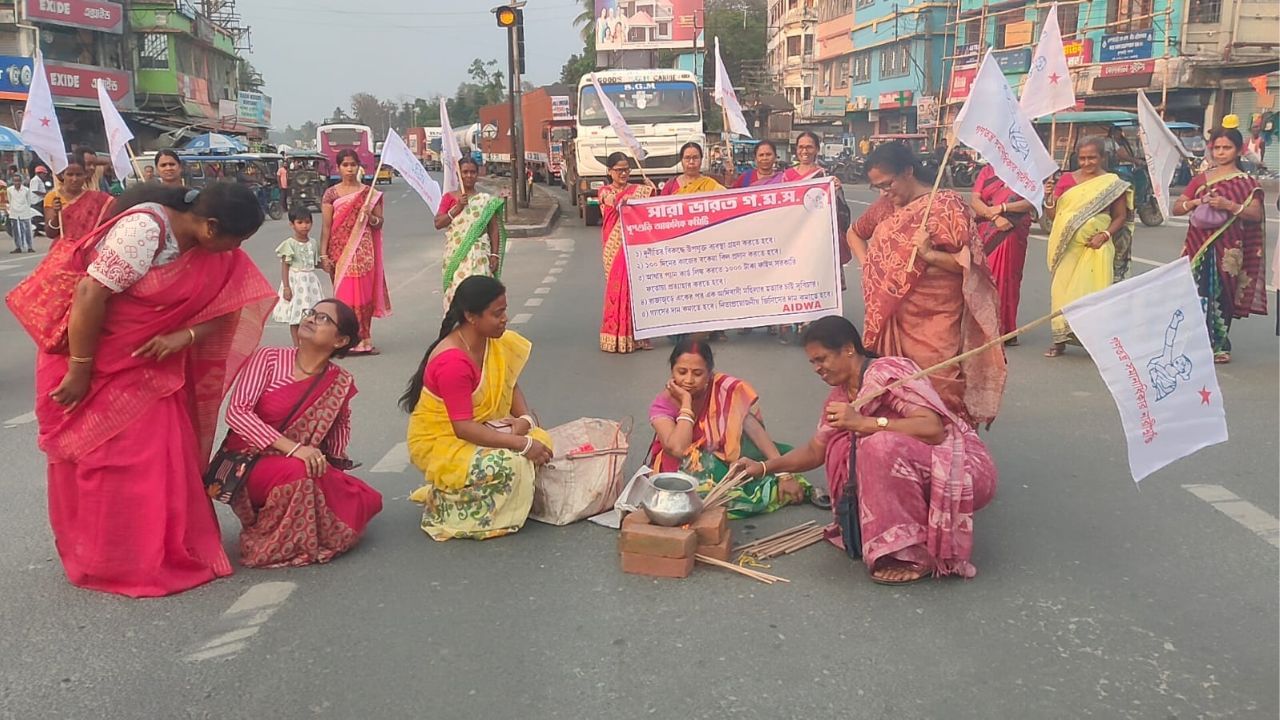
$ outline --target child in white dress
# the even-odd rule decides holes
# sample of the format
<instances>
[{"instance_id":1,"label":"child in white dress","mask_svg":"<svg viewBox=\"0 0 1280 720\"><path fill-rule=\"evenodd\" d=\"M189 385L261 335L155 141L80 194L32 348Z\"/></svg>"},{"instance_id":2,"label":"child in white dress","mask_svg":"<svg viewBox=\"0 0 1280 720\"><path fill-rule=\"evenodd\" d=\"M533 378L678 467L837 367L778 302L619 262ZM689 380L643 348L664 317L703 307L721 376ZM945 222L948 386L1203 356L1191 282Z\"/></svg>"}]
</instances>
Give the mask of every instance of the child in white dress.
<instances>
[{"instance_id":1,"label":"child in white dress","mask_svg":"<svg viewBox=\"0 0 1280 720\"><path fill-rule=\"evenodd\" d=\"M280 288L279 300L273 312L273 321L289 324L294 345L298 346L298 329L305 311L324 299L317 271L316 246L309 236L313 223L311 212L305 206L290 209L289 216L294 235L282 242L276 249L277 256L281 258L282 281Z\"/></svg>"}]
</instances>

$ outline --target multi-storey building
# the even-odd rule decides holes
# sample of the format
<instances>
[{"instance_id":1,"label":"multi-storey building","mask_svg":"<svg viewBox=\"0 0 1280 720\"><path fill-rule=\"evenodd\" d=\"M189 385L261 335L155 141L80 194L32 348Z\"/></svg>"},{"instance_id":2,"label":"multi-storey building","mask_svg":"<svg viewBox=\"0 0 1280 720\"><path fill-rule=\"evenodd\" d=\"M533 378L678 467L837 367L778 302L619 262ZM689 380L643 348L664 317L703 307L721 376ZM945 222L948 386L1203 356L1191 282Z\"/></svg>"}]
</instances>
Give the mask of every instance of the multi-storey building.
<instances>
[{"instance_id":1,"label":"multi-storey building","mask_svg":"<svg viewBox=\"0 0 1280 720\"><path fill-rule=\"evenodd\" d=\"M1263 94L1268 107L1258 108L1259 98L1248 79L1280 70L1278 27L1280 12L1276 3L1247 0L1106 0L1098 2L1065 2L1058 5L1058 17L1077 98L1082 108L1134 110L1136 92L1143 90L1166 117L1212 127L1228 112L1237 112L1247 124L1257 115L1273 113L1276 93ZM979 60L989 47L1016 90L1026 74L1049 7L1024 0L960 0L955 24L956 45L947 98L952 115L967 96Z\"/></svg>"},{"instance_id":2,"label":"multi-storey building","mask_svg":"<svg viewBox=\"0 0 1280 720\"><path fill-rule=\"evenodd\" d=\"M817 5L818 19L816 34L815 60L817 64L816 83L810 114L817 118L828 119L835 118L842 124L849 106L850 88L849 69L854 48L851 35L854 22L853 0L819 0Z\"/></svg>"},{"instance_id":3,"label":"multi-storey building","mask_svg":"<svg viewBox=\"0 0 1280 720\"><path fill-rule=\"evenodd\" d=\"M946 81L953 40L948 25L954 14L954 3L950 0L856 0L851 31L853 50L850 63L850 126L855 135L916 132L925 129L917 121L919 110L934 107ZM933 122L927 120L923 125L932 126Z\"/></svg>"},{"instance_id":4,"label":"multi-storey building","mask_svg":"<svg viewBox=\"0 0 1280 720\"><path fill-rule=\"evenodd\" d=\"M33 58L37 46L41 51L49 77L50 91L57 108L61 127L71 144L100 144L105 141L98 105L97 83L102 82L118 107L125 111L133 109L135 100L133 78L126 61L124 6L108 0L10 0L0 4L0 123L18 128L30 83Z\"/></svg>"},{"instance_id":5,"label":"multi-storey building","mask_svg":"<svg viewBox=\"0 0 1280 720\"><path fill-rule=\"evenodd\" d=\"M815 60L815 33L818 17L815 0L770 0L768 7L767 50L767 67L775 86L797 110L797 117L804 117L801 108L811 107L817 77L817 66Z\"/></svg>"}]
</instances>

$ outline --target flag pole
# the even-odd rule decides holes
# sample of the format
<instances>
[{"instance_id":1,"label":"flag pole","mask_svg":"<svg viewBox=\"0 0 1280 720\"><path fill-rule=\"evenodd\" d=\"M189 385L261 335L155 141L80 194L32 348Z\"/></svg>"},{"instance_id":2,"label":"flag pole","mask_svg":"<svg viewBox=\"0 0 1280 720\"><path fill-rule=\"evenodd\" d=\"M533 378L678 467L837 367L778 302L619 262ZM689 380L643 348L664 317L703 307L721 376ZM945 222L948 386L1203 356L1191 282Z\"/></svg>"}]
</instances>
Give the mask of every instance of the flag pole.
<instances>
[{"instance_id":1,"label":"flag pole","mask_svg":"<svg viewBox=\"0 0 1280 720\"><path fill-rule=\"evenodd\" d=\"M1050 155L1056 160L1056 127L1057 123L1056 118L1056 111L1051 117Z\"/></svg>"},{"instance_id":2,"label":"flag pole","mask_svg":"<svg viewBox=\"0 0 1280 720\"><path fill-rule=\"evenodd\" d=\"M1046 323L1063 314L1062 309L1049 314L1032 321L1010 332L1000 336L978 347L919 371L909 376L899 379L864 397L860 397L852 403L855 409L859 409L871 401L889 391L897 388L907 383L930 375L953 366Z\"/></svg>"},{"instance_id":3,"label":"flag pole","mask_svg":"<svg viewBox=\"0 0 1280 720\"><path fill-rule=\"evenodd\" d=\"M930 196L924 212L920 228L927 228L927 222L943 176L943 172L958 142L957 137L953 130L947 133L947 148L939 165ZM918 251L918 246L913 246L907 266L908 270L914 266Z\"/></svg>"},{"instance_id":4,"label":"flag pole","mask_svg":"<svg viewBox=\"0 0 1280 720\"><path fill-rule=\"evenodd\" d=\"M126 143L125 145L135 172L140 181L144 177L140 163L133 151L130 144Z\"/></svg>"},{"instance_id":5,"label":"flag pole","mask_svg":"<svg viewBox=\"0 0 1280 720\"><path fill-rule=\"evenodd\" d=\"M736 163L733 158L732 153L731 137L729 129L729 118L727 109L722 106L722 120L725 157L724 162L726 163L725 176L725 183L727 186L736 174Z\"/></svg>"}]
</instances>

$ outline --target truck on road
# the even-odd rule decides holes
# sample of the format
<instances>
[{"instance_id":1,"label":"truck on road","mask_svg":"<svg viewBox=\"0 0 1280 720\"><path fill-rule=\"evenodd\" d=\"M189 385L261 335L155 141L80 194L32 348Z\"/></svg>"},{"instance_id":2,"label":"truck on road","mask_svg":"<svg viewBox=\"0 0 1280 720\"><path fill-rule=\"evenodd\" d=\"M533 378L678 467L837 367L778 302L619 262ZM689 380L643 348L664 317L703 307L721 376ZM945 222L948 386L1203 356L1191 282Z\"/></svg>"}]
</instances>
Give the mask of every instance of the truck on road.
<instances>
[{"instance_id":1,"label":"truck on road","mask_svg":"<svg viewBox=\"0 0 1280 720\"><path fill-rule=\"evenodd\" d=\"M701 92L696 75L688 71L664 69L599 70L595 75L604 92L618 109L648 156L643 163L644 174L657 184L682 172L679 148L687 142L697 142L705 147ZM606 158L615 151L630 152L620 141L608 122L589 74L579 81L577 100L577 116L571 150L567 150L565 186L587 225L599 225L601 217L597 196L598 189L608 182ZM633 181L641 181L641 172L633 174Z\"/></svg>"},{"instance_id":2,"label":"truck on road","mask_svg":"<svg viewBox=\"0 0 1280 720\"><path fill-rule=\"evenodd\" d=\"M561 177L564 144L572 138L573 121L571 89L563 85L551 85L525 92L522 97L522 127L523 149L526 170L537 181L545 183L559 182ZM489 171L500 176L512 173L511 122L509 103L500 103L482 107L479 113L480 124L479 146Z\"/></svg>"}]
</instances>

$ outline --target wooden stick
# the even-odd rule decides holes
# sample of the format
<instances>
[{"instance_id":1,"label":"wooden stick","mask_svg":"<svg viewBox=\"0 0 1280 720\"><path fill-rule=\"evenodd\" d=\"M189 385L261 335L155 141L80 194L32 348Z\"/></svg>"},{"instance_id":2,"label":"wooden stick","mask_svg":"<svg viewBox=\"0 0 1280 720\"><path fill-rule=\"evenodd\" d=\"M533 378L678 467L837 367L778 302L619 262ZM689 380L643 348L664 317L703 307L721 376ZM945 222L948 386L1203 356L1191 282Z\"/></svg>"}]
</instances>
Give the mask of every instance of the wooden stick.
<instances>
[{"instance_id":1,"label":"wooden stick","mask_svg":"<svg viewBox=\"0 0 1280 720\"><path fill-rule=\"evenodd\" d=\"M956 364L981 353L997 345L1046 323L1061 315L1063 311L1059 310L1024 325L1004 335L998 337L979 347L924 369L914 374L891 383L883 388L864 397L858 398L853 404L855 409L860 408L872 400L889 391L914 380L922 378Z\"/></svg>"},{"instance_id":2,"label":"wooden stick","mask_svg":"<svg viewBox=\"0 0 1280 720\"><path fill-rule=\"evenodd\" d=\"M734 548L734 552L742 551L752 547L758 546L769 541L774 540L805 528L816 525L816 521L809 521L805 523L753 541Z\"/></svg>"},{"instance_id":3,"label":"wooden stick","mask_svg":"<svg viewBox=\"0 0 1280 720\"><path fill-rule=\"evenodd\" d=\"M141 166L130 144L126 143L126 147L135 172L139 180L142 180L144 176ZM120 179L123 185L124 179Z\"/></svg>"},{"instance_id":4,"label":"wooden stick","mask_svg":"<svg viewBox=\"0 0 1280 720\"><path fill-rule=\"evenodd\" d=\"M949 131L947 137L947 146L942 160L938 168L933 187L925 209L920 227L927 230L927 222L943 176L943 172L955 147L958 143L958 139L954 132ZM913 246L907 266L909 271L914 266L918 251L918 246Z\"/></svg>"},{"instance_id":5,"label":"wooden stick","mask_svg":"<svg viewBox=\"0 0 1280 720\"><path fill-rule=\"evenodd\" d=\"M749 569L700 554L695 554L695 560L738 573L767 584L773 584L777 582L789 583L790 581L784 578Z\"/></svg>"}]
</instances>

